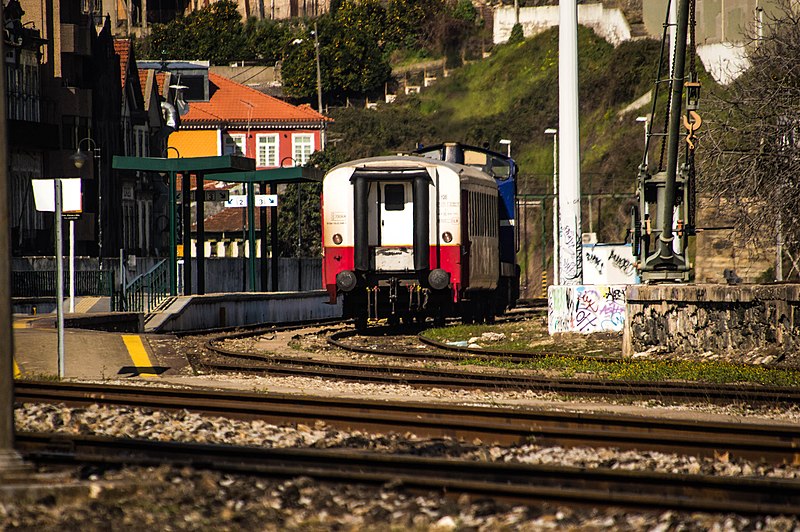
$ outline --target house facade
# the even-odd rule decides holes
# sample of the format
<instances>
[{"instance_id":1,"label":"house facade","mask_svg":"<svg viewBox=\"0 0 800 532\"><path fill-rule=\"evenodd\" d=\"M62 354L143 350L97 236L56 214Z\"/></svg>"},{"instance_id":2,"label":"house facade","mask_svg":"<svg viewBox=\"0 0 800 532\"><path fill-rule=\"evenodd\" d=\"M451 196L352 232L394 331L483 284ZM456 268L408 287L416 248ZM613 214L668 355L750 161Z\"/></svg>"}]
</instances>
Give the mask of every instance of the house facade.
<instances>
[{"instance_id":1,"label":"house facade","mask_svg":"<svg viewBox=\"0 0 800 532\"><path fill-rule=\"evenodd\" d=\"M54 255L54 218L52 213L35 211L31 180L39 178L81 178L82 213L75 223L75 253L79 256L119 257L119 253L148 255L155 251L149 220L155 217L151 204L159 186L147 175L124 176L111 167L114 155L150 154L154 133L161 125L161 115L148 112L130 42L114 39L109 19L94 19L86 9L87 2L59 0L3 0L8 52L5 58L7 90L12 218L12 251L15 256ZM136 208L126 208L132 200Z\"/></svg>"},{"instance_id":2,"label":"house facade","mask_svg":"<svg viewBox=\"0 0 800 532\"><path fill-rule=\"evenodd\" d=\"M207 63L182 61L167 61L155 77L161 87L160 94L182 112L179 129L168 136L168 157L191 157L237 155L255 159L256 169L266 169L305 165L314 152L323 148L325 126L330 119L306 106L295 106L219 75L210 72ZM245 221L242 215L243 209L227 208L222 202L205 204L205 225L212 229L203 256L234 257L246 254L243 232ZM204 189L226 189L233 195L245 193L243 185L205 180ZM139 61L140 68L156 70L157 63ZM175 87L184 87L180 96L174 94Z\"/></svg>"},{"instance_id":3,"label":"house facade","mask_svg":"<svg viewBox=\"0 0 800 532\"><path fill-rule=\"evenodd\" d=\"M169 146L176 148L182 156L239 155L254 158L258 169L263 169L292 166L303 166L314 151L322 149L323 132L328 119L308 106L295 106L223 77L209 72L208 77L208 100L189 100L189 111L181 120L180 130L169 136Z\"/></svg>"}]
</instances>

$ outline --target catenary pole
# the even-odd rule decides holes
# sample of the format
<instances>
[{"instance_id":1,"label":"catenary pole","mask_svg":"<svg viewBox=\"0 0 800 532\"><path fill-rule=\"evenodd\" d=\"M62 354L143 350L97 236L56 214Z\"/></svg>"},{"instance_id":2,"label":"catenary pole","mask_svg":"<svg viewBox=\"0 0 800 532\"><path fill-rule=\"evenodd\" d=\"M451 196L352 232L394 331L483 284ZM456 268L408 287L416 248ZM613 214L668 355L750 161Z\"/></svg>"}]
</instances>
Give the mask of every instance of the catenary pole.
<instances>
[{"instance_id":1,"label":"catenary pole","mask_svg":"<svg viewBox=\"0 0 800 532\"><path fill-rule=\"evenodd\" d=\"M26 467L20 456L14 448L13 381L13 358L14 348L13 344L10 281L11 262L10 237L10 209L8 193L9 185L7 164L1 164L0 169L0 484L3 477L25 469ZM1 98L0 103L0 153L3 161L8 161L7 152L6 117L6 98ZM0 94L6 94L5 76L0 75ZM5 58L4 39L0 39L0 56ZM0 3L0 20L2 20L3 3Z\"/></svg>"},{"instance_id":2,"label":"catenary pole","mask_svg":"<svg viewBox=\"0 0 800 532\"><path fill-rule=\"evenodd\" d=\"M559 125L558 129L559 141L559 257L560 263L559 272L561 285L580 285L583 281L581 213L580 194L580 160L578 98L577 12L577 4L572 0L559 0Z\"/></svg>"}]
</instances>

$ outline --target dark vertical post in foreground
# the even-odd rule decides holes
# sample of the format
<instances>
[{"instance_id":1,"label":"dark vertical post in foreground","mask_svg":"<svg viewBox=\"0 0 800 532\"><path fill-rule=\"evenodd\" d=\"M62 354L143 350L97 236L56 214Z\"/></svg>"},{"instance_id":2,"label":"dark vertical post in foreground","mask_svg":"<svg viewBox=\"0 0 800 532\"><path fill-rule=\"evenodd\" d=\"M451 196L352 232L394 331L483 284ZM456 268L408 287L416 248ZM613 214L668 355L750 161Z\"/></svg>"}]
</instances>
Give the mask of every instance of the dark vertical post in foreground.
<instances>
[{"instance_id":1,"label":"dark vertical post in foreground","mask_svg":"<svg viewBox=\"0 0 800 532\"><path fill-rule=\"evenodd\" d=\"M269 291L269 287L268 283L269 279L269 271L267 255L268 251L267 224L267 208L261 207L259 210L261 232L260 236L261 244L260 277L261 281L261 291L265 292ZM266 182L260 182L260 194L268 194L268 186Z\"/></svg>"},{"instance_id":2,"label":"dark vertical post in foreground","mask_svg":"<svg viewBox=\"0 0 800 532\"><path fill-rule=\"evenodd\" d=\"M279 291L278 268L279 255L278 248L278 209L276 205L275 207L270 207L270 215L271 251L272 255L271 262L271 280L272 282L271 291L275 292ZM270 183L270 194L277 194L277 185L274 183Z\"/></svg>"},{"instance_id":3,"label":"dark vertical post in foreground","mask_svg":"<svg viewBox=\"0 0 800 532\"><path fill-rule=\"evenodd\" d=\"M11 267L9 207L7 165L8 161L6 127L6 97L0 99L0 152L3 162L0 166L0 479L5 474L23 469L25 465L20 456L14 448L13 381L13 340L10 283L10 271ZM0 78L0 95L6 95L5 78L4 73ZM3 38L0 38L0 57L5 57ZM3 20L2 15L3 6L0 2L0 20Z\"/></svg>"},{"instance_id":4,"label":"dark vertical post in foreground","mask_svg":"<svg viewBox=\"0 0 800 532\"><path fill-rule=\"evenodd\" d=\"M182 211L183 233L183 257L184 261L183 286L184 286L183 295L191 295L192 293L191 237L191 198L190 181L191 177L189 172L185 172L182 176Z\"/></svg>"},{"instance_id":5,"label":"dark vertical post in foreground","mask_svg":"<svg viewBox=\"0 0 800 532\"><path fill-rule=\"evenodd\" d=\"M204 211L205 196L204 189L204 174L199 172L196 176L196 224L197 228L196 232L197 238L196 254L197 260L197 295L205 295L205 241L204 220L205 216Z\"/></svg>"}]
</instances>

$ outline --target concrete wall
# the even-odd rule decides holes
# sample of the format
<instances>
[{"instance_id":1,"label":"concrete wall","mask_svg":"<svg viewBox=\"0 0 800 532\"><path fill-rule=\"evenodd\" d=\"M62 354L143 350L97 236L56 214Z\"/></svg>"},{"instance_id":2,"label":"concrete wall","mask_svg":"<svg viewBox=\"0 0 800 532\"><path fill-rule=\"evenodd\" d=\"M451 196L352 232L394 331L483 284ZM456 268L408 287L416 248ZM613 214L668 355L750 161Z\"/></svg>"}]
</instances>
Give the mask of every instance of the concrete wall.
<instances>
[{"instance_id":1,"label":"concrete wall","mask_svg":"<svg viewBox=\"0 0 800 532\"><path fill-rule=\"evenodd\" d=\"M718 83L725 85L733 81L750 67L750 62L746 55L746 50L744 44L728 43L712 43L712 44L697 45L697 54L706 69Z\"/></svg>"},{"instance_id":2,"label":"concrete wall","mask_svg":"<svg viewBox=\"0 0 800 532\"><path fill-rule=\"evenodd\" d=\"M632 253L632 246L628 244L583 244L583 262L584 266L583 277L584 283L588 285L613 285L636 284L640 282L635 265L635 259Z\"/></svg>"},{"instance_id":3,"label":"concrete wall","mask_svg":"<svg viewBox=\"0 0 800 532\"><path fill-rule=\"evenodd\" d=\"M763 282L772 282L775 274L767 275L772 267L774 271L775 259L775 236L774 228L765 228L759 242L743 241L732 229L740 215L739 210L731 208L730 200L698 195L697 202L698 226L704 229L698 233L695 239L694 275L696 284L726 284L724 273L726 269L734 271L744 284L753 284Z\"/></svg>"},{"instance_id":4,"label":"concrete wall","mask_svg":"<svg viewBox=\"0 0 800 532\"><path fill-rule=\"evenodd\" d=\"M579 24L592 28L596 33L615 46L631 38L631 31L628 23L620 8L606 9L600 3L578 5L578 20ZM525 7L519 9L519 21L523 28L524 37L529 38L559 24L559 6L555 6ZM494 11L493 40L495 44L507 42L516 20L516 13L513 7L499 7Z\"/></svg>"},{"instance_id":5,"label":"concrete wall","mask_svg":"<svg viewBox=\"0 0 800 532\"><path fill-rule=\"evenodd\" d=\"M614 331L618 332L623 330L623 324L625 317L625 285L584 285L574 286L558 285L548 287L548 328L549 334L560 333L588 333Z\"/></svg>"},{"instance_id":6,"label":"concrete wall","mask_svg":"<svg viewBox=\"0 0 800 532\"><path fill-rule=\"evenodd\" d=\"M796 353L800 344L800 326L798 310L800 306L800 285L793 284L757 285L731 286L710 285L654 286L637 285L628 287L624 337L624 352L627 356L656 347L675 353L722 353L729 352L773 354L797 357Z\"/></svg>"},{"instance_id":7,"label":"concrete wall","mask_svg":"<svg viewBox=\"0 0 800 532\"><path fill-rule=\"evenodd\" d=\"M342 317L341 304L330 305L327 292L319 290L314 292L296 293L255 293L215 294L200 296L181 296L157 318L158 324L147 324L160 332L169 332L208 329L255 324L306 321L327 318Z\"/></svg>"},{"instance_id":8,"label":"concrete wall","mask_svg":"<svg viewBox=\"0 0 800 532\"><path fill-rule=\"evenodd\" d=\"M297 291L318 290L322 288L321 258L279 258L278 286L275 290L271 286L267 287L268 291ZM246 275L249 260L245 258L206 258L205 263L205 277L206 293L227 292L241 292L249 290ZM193 259L192 276L192 288L196 291L197 283L197 272L196 259ZM260 279L260 260L256 260L256 290L262 291ZM268 261L268 268L271 268L271 261ZM179 280L181 275L179 270Z\"/></svg>"}]
</instances>

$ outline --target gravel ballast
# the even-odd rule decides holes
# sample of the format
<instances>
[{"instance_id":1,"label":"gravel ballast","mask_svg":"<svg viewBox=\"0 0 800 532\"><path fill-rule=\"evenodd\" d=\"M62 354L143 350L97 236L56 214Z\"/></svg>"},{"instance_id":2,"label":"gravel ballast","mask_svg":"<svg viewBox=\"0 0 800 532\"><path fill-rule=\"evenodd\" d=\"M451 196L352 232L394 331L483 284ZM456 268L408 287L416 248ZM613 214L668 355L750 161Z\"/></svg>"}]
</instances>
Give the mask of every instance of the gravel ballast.
<instances>
[{"instance_id":1,"label":"gravel ballast","mask_svg":"<svg viewBox=\"0 0 800 532\"><path fill-rule=\"evenodd\" d=\"M155 526L165 530L240 529L287 530L495 530L600 529L635 530L800 530L800 520L780 517L751 518L729 515L662 513L633 513L616 510L579 510L562 507L523 507L461 497L454 501L433 492L424 496L405 493L401 486L387 486L379 490L364 487L320 484L306 477L284 481L166 467L146 469L132 468L121 470L78 470L69 474L67 481L87 486L87 496L62 498L57 493L29 502L0 499L0 528L104 528L111 525L137 529ZM124 407L96 406L76 408L50 404L23 404L15 410L17 430L101 435L115 437L269 447L347 448L423 456L598 468L651 470L672 473L799 478L799 467L758 464L741 460L707 459L643 451L639 452L600 448L565 448L528 445L501 447L444 438L422 439L410 435L343 432L318 423L313 426L276 426L260 421L240 421L219 417L204 416L186 411L166 412Z\"/></svg>"}]
</instances>

